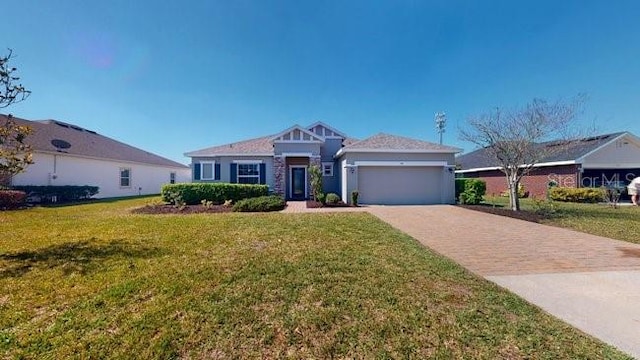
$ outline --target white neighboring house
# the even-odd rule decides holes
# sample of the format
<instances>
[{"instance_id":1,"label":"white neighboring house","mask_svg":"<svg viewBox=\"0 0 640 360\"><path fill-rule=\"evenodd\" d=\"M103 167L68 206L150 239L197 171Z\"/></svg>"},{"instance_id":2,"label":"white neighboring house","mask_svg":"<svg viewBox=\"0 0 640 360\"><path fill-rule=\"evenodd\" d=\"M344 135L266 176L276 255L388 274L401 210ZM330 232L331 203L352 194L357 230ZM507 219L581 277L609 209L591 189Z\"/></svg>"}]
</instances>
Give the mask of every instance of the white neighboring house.
<instances>
[{"instance_id":1,"label":"white neighboring house","mask_svg":"<svg viewBox=\"0 0 640 360\"><path fill-rule=\"evenodd\" d=\"M87 185L99 187L99 192L95 197L102 198L154 194L160 193L161 185L169 183L190 182L191 176L190 167L123 143L75 125L55 120L31 121L13 117L19 125L27 125L33 129L33 133L27 137L26 142L32 146L34 163L28 166L25 172L12 176L11 185ZM0 118L5 118L4 114Z\"/></svg>"}]
</instances>

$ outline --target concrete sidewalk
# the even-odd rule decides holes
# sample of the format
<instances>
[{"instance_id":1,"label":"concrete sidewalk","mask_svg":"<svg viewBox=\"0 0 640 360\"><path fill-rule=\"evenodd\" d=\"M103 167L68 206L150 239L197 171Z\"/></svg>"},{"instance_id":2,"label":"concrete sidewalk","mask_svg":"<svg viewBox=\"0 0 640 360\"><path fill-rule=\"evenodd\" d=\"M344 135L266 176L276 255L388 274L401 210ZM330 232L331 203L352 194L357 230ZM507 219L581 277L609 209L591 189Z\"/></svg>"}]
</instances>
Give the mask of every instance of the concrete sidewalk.
<instances>
[{"instance_id":1,"label":"concrete sidewalk","mask_svg":"<svg viewBox=\"0 0 640 360\"><path fill-rule=\"evenodd\" d=\"M370 206L366 210L416 239L429 248L457 262L471 271L506 288L568 323L640 359L640 245L633 244L555 227L444 205L428 206Z\"/></svg>"}]
</instances>

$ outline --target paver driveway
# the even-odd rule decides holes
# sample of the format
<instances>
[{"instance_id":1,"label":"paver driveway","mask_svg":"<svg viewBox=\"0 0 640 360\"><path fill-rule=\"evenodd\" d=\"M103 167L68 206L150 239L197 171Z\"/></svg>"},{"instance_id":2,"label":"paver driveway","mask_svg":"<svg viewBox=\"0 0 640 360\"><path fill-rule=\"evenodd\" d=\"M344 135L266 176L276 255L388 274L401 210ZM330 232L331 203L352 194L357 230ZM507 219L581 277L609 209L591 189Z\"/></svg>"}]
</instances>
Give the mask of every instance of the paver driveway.
<instances>
[{"instance_id":1,"label":"paver driveway","mask_svg":"<svg viewBox=\"0 0 640 360\"><path fill-rule=\"evenodd\" d=\"M374 206L366 208L369 212L416 239L426 246L450 258L472 271L504 287L582 330L640 359L640 245L633 244L578 232L445 205L428 206Z\"/></svg>"}]
</instances>

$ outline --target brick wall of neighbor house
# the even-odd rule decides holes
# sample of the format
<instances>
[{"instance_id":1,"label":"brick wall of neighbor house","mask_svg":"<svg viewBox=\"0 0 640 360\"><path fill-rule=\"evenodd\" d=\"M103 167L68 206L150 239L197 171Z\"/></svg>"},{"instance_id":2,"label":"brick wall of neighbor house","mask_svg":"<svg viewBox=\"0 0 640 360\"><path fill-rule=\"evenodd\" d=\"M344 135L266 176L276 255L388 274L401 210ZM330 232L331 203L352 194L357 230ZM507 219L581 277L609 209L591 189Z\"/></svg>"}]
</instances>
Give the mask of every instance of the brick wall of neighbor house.
<instances>
[{"instance_id":1,"label":"brick wall of neighbor house","mask_svg":"<svg viewBox=\"0 0 640 360\"><path fill-rule=\"evenodd\" d=\"M578 173L578 169L576 165L562 165L564 166L543 167L535 169L523 178L521 182L525 190L529 192L530 196L537 197L546 196L546 192L548 184L552 180L562 187L578 187L579 182ZM490 196L497 196L506 191L508 187L505 174L498 170L484 171L474 173L467 173L463 175L468 178L479 178L485 181L487 186L486 194Z\"/></svg>"}]
</instances>

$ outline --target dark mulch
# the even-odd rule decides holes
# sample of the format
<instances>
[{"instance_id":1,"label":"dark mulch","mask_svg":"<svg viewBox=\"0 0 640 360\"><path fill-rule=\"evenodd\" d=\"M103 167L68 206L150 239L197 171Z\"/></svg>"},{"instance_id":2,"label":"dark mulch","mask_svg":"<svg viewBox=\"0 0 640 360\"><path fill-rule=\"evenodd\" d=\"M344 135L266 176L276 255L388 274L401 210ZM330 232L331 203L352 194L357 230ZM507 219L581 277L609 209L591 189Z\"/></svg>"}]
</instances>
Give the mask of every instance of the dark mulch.
<instances>
[{"instance_id":1,"label":"dark mulch","mask_svg":"<svg viewBox=\"0 0 640 360\"><path fill-rule=\"evenodd\" d=\"M354 207L341 201L339 203L335 204L323 204L319 202L311 200L307 200L306 203L306 207L309 208L318 208L327 207L331 208L338 207Z\"/></svg>"},{"instance_id":2,"label":"dark mulch","mask_svg":"<svg viewBox=\"0 0 640 360\"><path fill-rule=\"evenodd\" d=\"M532 222L539 223L546 218L542 216L530 211L522 210L518 211L514 211L510 209L502 207L494 207L490 205L457 205L457 206L468 209L478 211L504 216Z\"/></svg>"},{"instance_id":3,"label":"dark mulch","mask_svg":"<svg viewBox=\"0 0 640 360\"><path fill-rule=\"evenodd\" d=\"M140 208L133 209L132 212L138 214L184 214L207 213L218 213L231 212L233 207L226 207L222 205L215 205L208 207L201 205L188 205L181 208L170 205L147 205Z\"/></svg>"}]
</instances>

